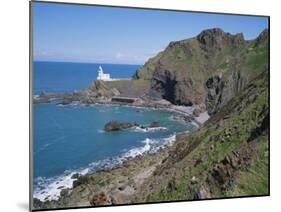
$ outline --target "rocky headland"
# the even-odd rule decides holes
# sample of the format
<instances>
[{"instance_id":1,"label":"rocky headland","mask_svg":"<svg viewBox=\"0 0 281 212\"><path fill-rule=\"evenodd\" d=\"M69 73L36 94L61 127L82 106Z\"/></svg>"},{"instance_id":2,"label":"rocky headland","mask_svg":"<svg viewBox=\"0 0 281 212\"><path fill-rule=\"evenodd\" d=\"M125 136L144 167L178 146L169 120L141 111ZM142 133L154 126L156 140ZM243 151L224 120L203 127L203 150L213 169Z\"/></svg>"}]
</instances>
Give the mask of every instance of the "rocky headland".
<instances>
[{"instance_id":1,"label":"rocky headland","mask_svg":"<svg viewBox=\"0 0 281 212\"><path fill-rule=\"evenodd\" d=\"M165 108L182 114L188 119L194 120L201 125L198 129L191 133L177 135L174 144L161 149L155 154L149 154L129 160L111 169L104 169L92 174L77 177L73 184L73 189L62 189L61 196L58 200L48 200L44 202L34 198L34 208L59 208L83 206L114 205L133 203L201 199L257 195L268 195L268 172L269 142L268 138L269 128L268 81L268 30L266 29L254 40L245 40L242 33L233 35L217 28L203 31L196 37L170 43L165 50L150 59L137 71L132 80L107 82L95 81L88 88L74 93L64 94L53 94L43 93L34 99L34 103L46 103L54 99L60 99L59 105L67 105L76 102L83 104L121 104L143 107ZM114 121L105 126L108 131L125 129L138 125L135 123L122 123ZM153 122L151 128L157 125Z\"/></svg>"}]
</instances>

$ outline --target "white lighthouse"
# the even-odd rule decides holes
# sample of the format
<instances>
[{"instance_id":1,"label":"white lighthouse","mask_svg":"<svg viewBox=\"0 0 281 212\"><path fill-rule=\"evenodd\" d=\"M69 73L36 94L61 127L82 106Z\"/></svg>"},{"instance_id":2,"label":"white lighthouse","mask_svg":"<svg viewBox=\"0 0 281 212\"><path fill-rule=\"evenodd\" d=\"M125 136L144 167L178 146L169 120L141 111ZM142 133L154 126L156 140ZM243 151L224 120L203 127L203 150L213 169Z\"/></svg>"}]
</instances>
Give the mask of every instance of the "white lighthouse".
<instances>
[{"instance_id":1,"label":"white lighthouse","mask_svg":"<svg viewBox=\"0 0 281 212\"><path fill-rule=\"evenodd\" d=\"M103 71L102 67L100 66L99 65L97 80L109 81L113 81L112 80L110 76L110 74L105 74Z\"/></svg>"}]
</instances>

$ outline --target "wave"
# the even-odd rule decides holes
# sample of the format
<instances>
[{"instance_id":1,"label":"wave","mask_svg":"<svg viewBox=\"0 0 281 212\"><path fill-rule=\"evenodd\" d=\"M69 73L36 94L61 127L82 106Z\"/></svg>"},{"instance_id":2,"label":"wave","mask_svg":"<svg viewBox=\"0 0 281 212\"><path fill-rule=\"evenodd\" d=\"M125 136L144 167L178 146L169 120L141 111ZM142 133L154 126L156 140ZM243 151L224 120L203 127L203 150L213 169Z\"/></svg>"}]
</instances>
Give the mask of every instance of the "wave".
<instances>
[{"instance_id":1,"label":"wave","mask_svg":"<svg viewBox=\"0 0 281 212\"><path fill-rule=\"evenodd\" d=\"M87 168L80 171L74 171L72 172L66 171L63 175L51 178L47 178L39 177L35 179L35 185L33 194L34 198L36 198L42 201L51 200L58 200L62 189L70 189L72 188L74 179L71 177L75 174L84 175L88 173L88 168Z\"/></svg>"},{"instance_id":2,"label":"wave","mask_svg":"<svg viewBox=\"0 0 281 212\"><path fill-rule=\"evenodd\" d=\"M154 128L146 127L134 127L132 130L135 132L142 132L146 133L147 132L151 132L160 131L167 130L167 128L165 127L152 127Z\"/></svg>"},{"instance_id":3,"label":"wave","mask_svg":"<svg viewBox=\"0 0 281 212\"><path fill-rule=\"evenodd\" d=\"M62 175L50 178L39 177L35 179L33 197L42 200L40 201L54 200L58 200L62 189L72 189L73 183L76 179L71 178L75 174L84 175L92 173L102 168L112 168L117 165L121 164L128 160L133 159L139 156L156 153L158 151L163 147L172 145L176 139L176 135L174 134L168 137L164 138L155 139L147 138L139 142L145 145L141 145L143 146L133 148L120 155L115 157L111 157L101 160L95 161L91 163L85 168L78 170L69 170L65 171Z\"/></svg>"},{"instance_id":4,"label":"wave","mask_svg":"<svg viewBox=\"0 0 281 212\"><path fill-rule=\"evenodd\" d=\"M106 132L102 129L98 129L97 132L100 133L104 133Z\"/></svg>"}]
</instances>

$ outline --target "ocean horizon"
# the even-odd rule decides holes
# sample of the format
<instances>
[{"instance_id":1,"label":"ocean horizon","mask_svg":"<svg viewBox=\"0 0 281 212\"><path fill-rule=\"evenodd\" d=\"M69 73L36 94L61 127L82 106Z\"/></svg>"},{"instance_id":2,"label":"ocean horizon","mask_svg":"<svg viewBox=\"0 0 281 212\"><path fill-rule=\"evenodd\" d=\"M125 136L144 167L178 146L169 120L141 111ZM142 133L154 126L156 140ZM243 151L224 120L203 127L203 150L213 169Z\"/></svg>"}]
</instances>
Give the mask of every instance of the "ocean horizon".
<instances>
[{"instance_id":1,"label":"ocean horizon","mask_svg":"<svg viewBox=\"0 0 281 212\"><path fill-rule=\"evenodd\" d=\"M98 67L101 65L105 73L109 73L113 78L129 78L133 76L137 70L142 65L122 64L98 63L67 62L57 61L33 61L33 95L38 95L41 91L52 92L71 92L87 88L90 84L96 80L97 76Z\"/></svg>"}]
</instances>

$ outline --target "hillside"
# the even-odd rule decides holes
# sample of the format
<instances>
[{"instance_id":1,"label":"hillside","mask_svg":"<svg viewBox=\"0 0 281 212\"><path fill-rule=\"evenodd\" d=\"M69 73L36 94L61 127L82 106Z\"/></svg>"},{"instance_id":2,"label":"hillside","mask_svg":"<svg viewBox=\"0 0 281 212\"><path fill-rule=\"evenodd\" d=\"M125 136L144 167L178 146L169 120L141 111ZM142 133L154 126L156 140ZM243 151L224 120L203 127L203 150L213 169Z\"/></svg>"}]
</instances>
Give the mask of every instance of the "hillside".
<instances>
[{"instance_id":1,"label":"hillside","mask_svg":"<svg viewBox=\"0 0 281 212\"><path fill-rule=\"evenodd\" d=\"M210 114L214 113L219 108L226 104L230 99L238 93L246 86L248 82L264 70L267 65L268 51L268 31L266 28L255 40L246 41L242 33L234 35L225 32L218 28L203 30L198 36L189 39L173 42L171 42L165 50L149 60L136 72L134 78L150 81L150 89L148 93L150 97L166 99L174 104L185 105L194 105L203 110L207 109Z\"/></svg>"},{"instance_id":2,"label":"hillside","mask_svg":"<svg viewBox=\"0 0 281 212\"><path fill-rule=\"evenodd\" d=\"M170 150L169 155L155 171L153 175L142 184L141 192L134 201L153 201L174 200L197 199L254 195L264 195L268 194L268 163L269 149L268 145L269 117L268 94L268 72L264 71L247 85L244 91L229 101L219 112L212 116L204 126L190 135L181 136Z\"/></svg>"}]
</instances>

